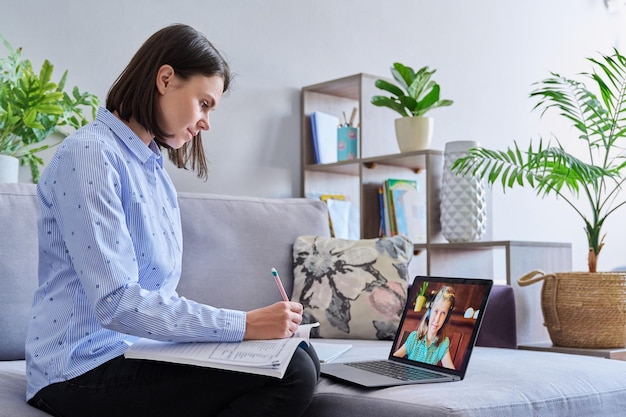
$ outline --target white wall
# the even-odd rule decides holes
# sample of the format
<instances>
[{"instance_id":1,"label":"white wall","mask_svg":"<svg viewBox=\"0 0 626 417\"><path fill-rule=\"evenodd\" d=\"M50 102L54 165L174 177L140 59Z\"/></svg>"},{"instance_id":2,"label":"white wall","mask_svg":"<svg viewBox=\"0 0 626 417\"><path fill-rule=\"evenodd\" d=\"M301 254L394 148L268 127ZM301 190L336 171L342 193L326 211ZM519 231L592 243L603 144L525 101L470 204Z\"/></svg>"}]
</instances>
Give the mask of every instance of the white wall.
<instances>
[{"instance_id":1,"label":"white wall","mask_svg":"<svg viewBox=\"0 0 626 417\"><path fill-rule=\"evenodd\" d=\"M427 65L437 69L436 79L441 84L443 97L455 100L454 106L434 111L436 130L433 148L441 149L448 140L474 139L489 147L506 147L516 140L523 143L551 131L545 122L540 124L528 96L532 85L553 71L572 76L589 68L583 58L599 52L609 53L612 46L625 47L626 13L609 13L602 0L538 0L512 1L490 0L457 1L445 0L396 0L391 3L371 0L261 0L230 1L202 0L135 0L81 1L65 0L0 0L0 32L15 46L23 46L25 55L38 65L47 57L56 66L59 77L63 69L70 69L69 84L96 93L104 100L109 86L142 42L157 29L174 22L188 23L205 33L225 54L237 76L232 89L212 116L212 130L204 137L210 164L210 180L202 183L190 173L169 169L179 190L277 197L300 195L299 155L300 149L299 91L304 86L361 72L387 76L390 64L396 60L415 67ZM575 269L586 269L586 245L581 222L565 204L551 198L541 201L529 190L509 190L504 196L498 188L494 192L494 235L495 239L573 242ZM622 252L626 244L624 212L607 224L608 235L600 263L602 270L626 264ZM20 180L29 181L26 170Z\"/></svg>"}]
</instances>

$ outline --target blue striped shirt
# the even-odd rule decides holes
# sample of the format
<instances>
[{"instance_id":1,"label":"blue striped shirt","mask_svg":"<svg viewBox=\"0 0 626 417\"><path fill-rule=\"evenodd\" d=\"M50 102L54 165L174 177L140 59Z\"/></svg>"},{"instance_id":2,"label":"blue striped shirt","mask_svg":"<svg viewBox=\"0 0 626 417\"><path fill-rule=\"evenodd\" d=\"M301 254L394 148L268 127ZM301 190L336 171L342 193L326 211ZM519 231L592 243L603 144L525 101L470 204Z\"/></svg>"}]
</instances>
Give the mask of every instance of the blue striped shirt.
<instances>
[{"instance_id":1,"label":"blue striped shirt","mask_svg":"<svg viewBox=\"0 0 626 417\"><path fill-rule=\"evenodd\" d=\"M27 377L27 399L49 384L76 377L123 353L130 343L138 337L177 342L204 341L240 341L245 331L245 312L215 308L192 301L178 295L175 290L181 274L182 234L176 191L162 164L162 156L154 141L148 147L123 123L106 109L100 108L96 120L65 139L42 174L37 190L40 203L39 232L39 287L35 293L26 345Z\"/></svg>"}]
</instances>

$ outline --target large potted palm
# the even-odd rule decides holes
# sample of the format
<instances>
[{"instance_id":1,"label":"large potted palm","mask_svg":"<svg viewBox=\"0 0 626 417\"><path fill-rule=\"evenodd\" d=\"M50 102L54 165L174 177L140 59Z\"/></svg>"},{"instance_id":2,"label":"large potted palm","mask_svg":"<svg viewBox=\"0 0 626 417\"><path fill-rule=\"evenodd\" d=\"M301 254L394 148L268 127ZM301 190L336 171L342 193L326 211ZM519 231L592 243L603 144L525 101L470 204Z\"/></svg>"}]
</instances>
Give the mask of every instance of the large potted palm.
<instances>
[{"instance_id":1,"label":"large potted palm","mask_svg":"<svg viewBox=\"0 0 626 417\"><path fill-rule=\"evenodd\" d=\"M0 59L0 174L6 173L7 177L6 182L17 182L17 170L20 164L30 166L33 182L37 182L39 177L39 168L44 162L37 154L51 145L46 139L56 132L62 137L67 134L59 129L65 126L76 129L88 122L84 114L84 109L91 110L91 117L94 118L98 103L96 96L87 92L80 92L76 86L69 93L64 90L68 73L66 70L58 82L52 81L53 66L48 60L44 61L39 72L34 71L31 61L23 58L21 48L14 49L7 40L0 36L1 40L8 52L8 56Z\"/></svg>"},{"instance_id":2,"label":"large potted palm","mask_svg":"<svg viewBox=\"0 0 626 417\"><path fill-rule=\"evenodd\" d=\"M626 279L623 273L597 272L598 259L604 244L605 235L603 228L606 219L626 203L622 188L626 179L626 58L615 49L612 54L588 59L594 70L580 74L596 88L599 97L583 82L555 74L538 83L530 96L538 101L534 108L541 111L542 116L547 112L555 112L569 120L577 133L574 137L545 143L541 140L522 148L516 143L505 151L491 150L481 147L471 149L468 155L455 161L451 169L459 175L471 174L484 178L491 184L500 183L505 190L510 187L532 187L541 198L550 195L558 196L576 212L583 222L588 244L588 272L554 273L532 272L518 281L521 286L543 281L542 306L545 322L554 345L562 346L594 348L622 347L626 346ZM566 151L567 142L573 140L582 141L585 145L586 155L578 157ZM587 202L587 206L578 204L579 199Z\"/></svg>"},{"instance_id":3,"label":"large potted palm","mask_svg":"<svg viewBox=\"0 0 626 417\"><path fill-rule=\"evenodd\" d=\"M453 100L440 99L440 85L431 79L436 70L430 70L428 66L423 67L416 71L412 68L397 62L392 65L390 70L395 83L382 79L375 80L375 86L390 95L376 95L371 98L371 103L377 106L386 107L398 113L402 117L395 119L395 130L400 152L408 152L416 150L427 149L431 142L434 126L434 121L432 117L427 117L425 114L436 108L453 105Z\"/></svg>"}]
</instances>

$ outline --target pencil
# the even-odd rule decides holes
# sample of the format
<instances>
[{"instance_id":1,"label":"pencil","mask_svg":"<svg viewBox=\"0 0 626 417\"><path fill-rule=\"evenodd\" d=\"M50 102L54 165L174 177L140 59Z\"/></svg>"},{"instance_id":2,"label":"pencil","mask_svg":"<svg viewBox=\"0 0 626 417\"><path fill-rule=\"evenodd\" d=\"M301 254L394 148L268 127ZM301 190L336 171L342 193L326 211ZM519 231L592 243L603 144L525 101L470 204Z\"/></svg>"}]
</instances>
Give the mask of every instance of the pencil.
<instances>
[{"instance_id":1,"label":"pencil","mask_svg":"<svg viewBox=\"0 0 626 417\"><path fill-rule=\"evenodd\" d=\"M277 270L274 268L272 268L271 271L279 290L282 297L284 301L289 301L289 299L286 293L279 276Z\"/></svg>"},{"instance_id":2,"label":"pencil","mask_svg":"<svg viewBox=\"0 0 626 417\"><path fill-rule=\"evenodd\" d=\"M354 107L350 118L349 125L351 127L355 126L354 125L354 121L357 113L357 109L358 108Z\"/></svg>"}]
</instances>

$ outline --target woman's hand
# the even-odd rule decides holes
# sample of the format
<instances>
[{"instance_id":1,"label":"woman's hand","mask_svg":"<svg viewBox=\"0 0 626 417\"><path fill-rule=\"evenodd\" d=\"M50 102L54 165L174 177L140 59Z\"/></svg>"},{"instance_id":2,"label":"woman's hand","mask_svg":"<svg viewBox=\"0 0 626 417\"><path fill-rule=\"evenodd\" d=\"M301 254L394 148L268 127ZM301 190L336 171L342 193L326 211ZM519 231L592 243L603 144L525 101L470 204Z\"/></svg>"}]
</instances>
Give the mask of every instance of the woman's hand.
<instances>
[{"instance_id":1,"label":"woman's hand","mask_svg":"<svg viewBox=\"0 0 626 417\"><path fill-rule=\"evenodd\" d=\"M244 339L270 339L291 337L298 327L302 319L303 306L299 303L287 301L281 301L269 306L247 312L246 317L246 327L244 335Z\"/></svg>"}]
</instances>

